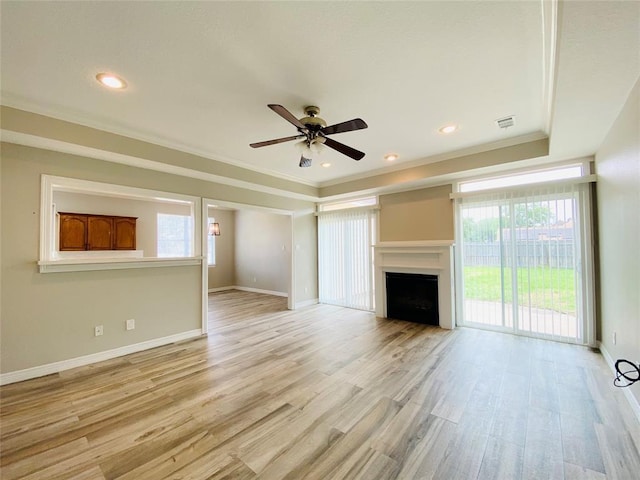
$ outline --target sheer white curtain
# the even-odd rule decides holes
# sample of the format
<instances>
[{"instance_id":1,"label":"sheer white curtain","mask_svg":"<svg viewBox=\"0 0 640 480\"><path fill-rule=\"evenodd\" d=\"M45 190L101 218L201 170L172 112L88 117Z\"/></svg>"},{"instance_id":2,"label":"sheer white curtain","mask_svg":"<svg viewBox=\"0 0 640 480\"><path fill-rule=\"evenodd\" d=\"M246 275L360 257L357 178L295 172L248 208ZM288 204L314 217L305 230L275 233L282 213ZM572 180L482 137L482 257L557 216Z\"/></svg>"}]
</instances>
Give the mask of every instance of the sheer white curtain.
<instances>
[{"instance_id":1,"label":"sheer white curtain","mask_svg":"<svg viewBox=\"0 0 640 480\"><path fill-rule=\"evenodd\" d=\"M592 343L594 338L589 303L591 283L583 267L589 246L589 219L585 208L588 204L588 184L574 184L522 187L517 190L487 193L480 192L457 199L459 230L458 248L462 294L462 317L457 320L462 324L476 325L507 330L526 335L544 337L575 343Z\"/></svg>"},{"instance_id":2,"label":"sheer white curtain","mask_svg":"<svg viewBox=\"0 0 640 480\"><path fill-rule=\"evenodd\" d=\"M318 219L319 294L319 302L365 310L373 310L372 246L374 242L375 211L370 209L355 209L320 213Z\"/></svg>"}]
</instances>

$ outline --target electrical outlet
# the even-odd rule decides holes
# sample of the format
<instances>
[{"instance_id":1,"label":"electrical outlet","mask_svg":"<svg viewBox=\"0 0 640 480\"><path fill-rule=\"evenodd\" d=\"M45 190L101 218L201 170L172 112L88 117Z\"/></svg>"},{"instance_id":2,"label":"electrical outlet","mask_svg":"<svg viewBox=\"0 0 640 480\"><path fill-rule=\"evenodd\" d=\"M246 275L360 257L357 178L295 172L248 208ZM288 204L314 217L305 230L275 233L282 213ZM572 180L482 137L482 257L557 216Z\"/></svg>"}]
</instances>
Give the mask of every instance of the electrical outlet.
<instances>
[{"instance_id":1,"label":"electrical outlet","mask_svg":"<svg viewBox=\"0 0 640 480\"><path fill-rule=\"evenodd\" d=\"M253 276L253 282L256 283L257 281L257 280L256 276Z\"/></svg>"},{"instance_id":2,"label":"electrical outlet","mask_svg":"<svg viewBox=\"0 0 640 480\"><path fill-rule=\"evenodd\" d=\"M135 329L135 319L130 319L126 320L126 330L131 330Z\"/></svg>"},{"instance_id":3,"label":"electrical outlet","mask_svg":"<svg viewBox=\"0 0 640 480\"><path fill-rule=\"evenodd\" d=\"M95 326L94 333L95 337L104 335L103 334L103 325L97 325L99 326Z\"/></svg>"},{"instance_id":4,"label":"electrical outlet","mask_svg":"<svg viewBox=\"0 0 640 480\"><path fill-rule=\"evenodd\" d=\"M613 334L613 344L616 345L617 343L617 332L614 331Z\"/></svg>"}]
</instances>

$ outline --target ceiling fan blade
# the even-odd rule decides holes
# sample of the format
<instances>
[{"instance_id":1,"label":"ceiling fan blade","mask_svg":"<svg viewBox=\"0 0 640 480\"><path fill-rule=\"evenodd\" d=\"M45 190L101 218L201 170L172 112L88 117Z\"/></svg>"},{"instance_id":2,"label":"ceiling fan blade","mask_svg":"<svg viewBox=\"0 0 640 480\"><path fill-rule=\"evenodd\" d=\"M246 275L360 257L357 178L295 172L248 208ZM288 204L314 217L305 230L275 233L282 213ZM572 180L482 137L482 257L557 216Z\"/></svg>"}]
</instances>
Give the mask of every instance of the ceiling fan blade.
<instances>
[{"instance_id":1,"label":"ceiling fan blade","mask_svg":"<svg viewBox=\"0 0 640 480\"><path fill-rule=\"evenodd\" d=\"M284 107L282 105L274 104L270 104L267 106L276 113L295 126L300 130L307 131L307 128L292 114Z\"/></svg>"},{"instance_id":2,"label":"ceiling fan blade","mask_svg":"<svg viewBox=\"0 0 640 480\"><path fill-rule=\"evenodd\" d=\"M299 167L310 167L312 163L312 159L311 158L307 158L303 156L301 156L300 160Z\"/></svg>"},{"instance_id":3,"label":"ceiling fan blade","mask_svg":"<svg viewBox=\"0 0 640 480\"><path fill-rule=\"evenodd\" d=\"M257 142L249 145L253 148L257 148L275 144L282 143L302 138L304 138L304 135L294 135L296 136L285 137L261 142Z\"/></svg>"},{"instance_id":4,"label":"ceiling fan blade","mask_svg":"<svg viewBox=\"0 0 640 480\"><path fill-rule=\"evenodd\" d=\"M339 152L356 160L361 160L366 154L346 145L327 137L323 137L325 138L324 145L325 145Z\"/></svg>"},{"instance_id":5,"label":"ceiling fan blade","mask_svg":"<svg viewBox=\"0 0 640 480\"><path fill-rule=\"evenodd\" d=\"M326 135L328 135L362 129L368 128L368 125L361 118L357 118L347 121L343 122L326 127L322 128L322 132Z\"/></svg>"}]
</instances>

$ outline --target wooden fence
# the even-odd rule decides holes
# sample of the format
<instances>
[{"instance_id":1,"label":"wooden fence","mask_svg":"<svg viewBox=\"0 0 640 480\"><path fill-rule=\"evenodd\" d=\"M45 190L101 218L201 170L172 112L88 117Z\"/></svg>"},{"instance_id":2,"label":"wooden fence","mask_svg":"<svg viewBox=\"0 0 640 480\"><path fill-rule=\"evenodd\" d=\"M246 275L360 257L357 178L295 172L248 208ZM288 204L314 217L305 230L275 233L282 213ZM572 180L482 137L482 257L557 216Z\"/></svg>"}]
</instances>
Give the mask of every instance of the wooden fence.
<instances>
[{"instance_id":1,"label":"wooden fence","mask_svg":"<svg viewBox=\"0 0 640 480\"><path fill-rule=\"evenodd\" d=\"M514 247L516 264L519 267L545 267L575 269L574 240L540 240L528 241L524 240L502 245L498 242L485 243L477 242L463 242L463 257L465 266L499 266L512 267L514 255L512 249Z\"/></svg>"}]
</instances>

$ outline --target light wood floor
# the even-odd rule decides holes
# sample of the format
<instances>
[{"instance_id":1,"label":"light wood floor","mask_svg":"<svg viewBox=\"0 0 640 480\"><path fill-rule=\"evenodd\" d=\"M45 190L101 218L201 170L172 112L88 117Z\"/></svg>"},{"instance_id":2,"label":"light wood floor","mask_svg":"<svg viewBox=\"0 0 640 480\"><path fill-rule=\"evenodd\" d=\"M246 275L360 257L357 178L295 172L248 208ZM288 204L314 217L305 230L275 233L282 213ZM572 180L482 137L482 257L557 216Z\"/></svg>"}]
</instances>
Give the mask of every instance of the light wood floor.
<instances>
[{"instance_id":1,"label":"light wood floor","mask_svg":"<svg viewBox=\"0 0 640 480\"><path fill-rule=\"evenodd\" d=\"M404 322L376 319L372 314L324 305L289 312L284 298L233 291L211 294L210 337L168 346L1 388L2 479L167 479L441 479L637 479L640 472L640 427L621 391L612 387L612 376L600 355L584 348L471 329L446 330Z\"/></svg>"}]
</instances>

